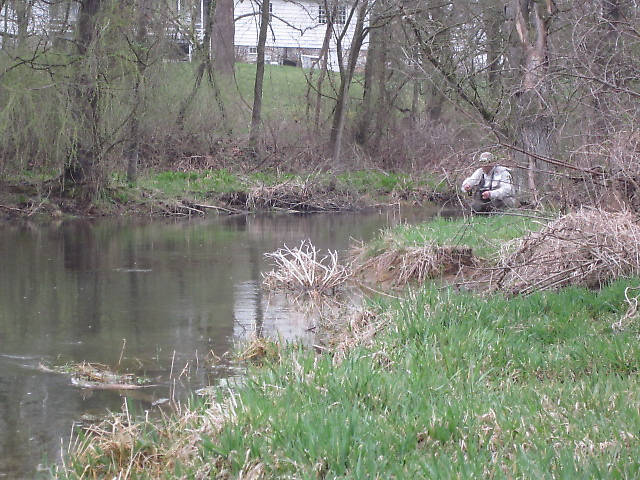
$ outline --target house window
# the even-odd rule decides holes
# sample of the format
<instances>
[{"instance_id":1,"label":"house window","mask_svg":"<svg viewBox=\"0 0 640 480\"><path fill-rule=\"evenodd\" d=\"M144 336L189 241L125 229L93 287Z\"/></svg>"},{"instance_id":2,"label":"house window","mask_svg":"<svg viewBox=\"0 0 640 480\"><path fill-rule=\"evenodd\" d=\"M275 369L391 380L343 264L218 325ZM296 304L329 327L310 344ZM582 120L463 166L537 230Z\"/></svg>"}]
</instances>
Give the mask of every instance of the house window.
<instances>
[{"instance_id":1,"label":"house window","mask_svg":"<svg viewBox=\"0 0 640 480\"><path fill-rule=\"evenodd\" d=\"M318 23L321 24L325 24L327 23L327 19L326 10L324 5L319 5L318 8Z\"/></svg>"},{"instance_id":2,"label":"house window","mask_svg":"<svg viewBox=\"0 0 640 480\"><path fill-rule=\"evenodd\" d=\"M273 6L272 2L269 2L268 4L269 16L268 23L271 24L273 15ZM258 11L256 12L257 14L258 22L260 22L262 17L262 3L258 3L259 7L260 7Z\"/></svg>"},{"instance_id":3,"label":"house window","mask_svg":"<svg viewBox=\"0 0 640 480\"><path fill-rule=\"evenodd\" d=\"M257 47L249 47L248 49L248 53L251 54L257 54Z\"/></svg>"},{"instance_id":4,"label":"house window","mask_svg":"<svg viewBox=\"0 0 640 480\"><path fill-rule=\"evenodd\" d=\"M347 16L346 13L346 6L339 6L337 9L336 16L333 23L345 25ZM318 24L326 24L328 16L327 15L327 11L325 5L318 5Z\"/></svg>"}]
</instances>

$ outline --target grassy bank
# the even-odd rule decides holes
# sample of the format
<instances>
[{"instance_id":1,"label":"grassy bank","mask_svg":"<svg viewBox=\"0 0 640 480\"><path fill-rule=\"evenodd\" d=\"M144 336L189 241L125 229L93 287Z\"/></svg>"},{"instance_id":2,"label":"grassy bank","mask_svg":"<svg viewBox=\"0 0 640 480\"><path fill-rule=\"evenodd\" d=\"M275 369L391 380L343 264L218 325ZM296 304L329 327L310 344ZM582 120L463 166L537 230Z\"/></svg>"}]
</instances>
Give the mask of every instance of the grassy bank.
<instances>
[{"instance_id":1,"label":"grassy bank","mask_svg":"<svg viewBox=\"0 0 640 480\"><path fill-rule=\"evenodd\" d=\"M342 328L349 347L322 353L294 346L278 349L250 371L246 383L196 403L187 412L158 423L128 423L125 418L113 422L108 430L115 434L94 437L88 448L78 450L59 478L101 478L120 474L122 478L471 478L628 478L640 475L640 386L637 372L640 364L639 325L632 317L621 331L611 327L626 313L625 287L640 283L635 279L615 282L599 291L570 287L557 292L539 292L525 297L481 296L428 285L412 286L403 300L371 299L366 319ZM402 227L391 232L398 242L442 236L443 240L454 238L463 228L475 235L465 240L474 243L483 238L495 246L518 234L528 220L503 216L479 220L437 221L415 227ZM361 332L369 327L378 333L365 343Z\"/></svg>"},{"instance_id":2,"label":"grassy bank","mask_svg":"<svg viewBox=\"0 0 640 480\"><path fill-rule=\"evenodd\" d=\"M349 171L336 176L328 173L305 174L275 171L244 172L222 168L184 171L145 170L135 185L128 183L123 175L113 175L107 187L101 191L97 199L88 204L75 199L72 192L65 192L61 195L51 195L51 189L43 190L40 185L47 182L47 177L32 178L25 177L9 179L0 195L0 216L41 216L130 214L179 215L196 215L210 213L232 213L261 210L324 211L356 209L372 205L405 202L421 203L451 197L449 187L434 176L426 175L421 176L372 170Z\"/></svg>"},{"instance_id":3,"label":"grassy bank","mask_svg":"<svg viewBox=\"0 0 640 480\"><path fill-rule=\"evenodd\" d=\"M477 216L465 219L458 219L453 221L449 219L437 218L429 222L416 225L401 225L382 233L378 238L368 243L366 247L366 255L371 256L393 249L430 244L442 246L449 245L472 247L475 255L486 258L496 255L505 242L521 237L528 232L537 230L546 223L544 219L524 216L499 215L497 216Z\"/></svg>"}]
</instances>

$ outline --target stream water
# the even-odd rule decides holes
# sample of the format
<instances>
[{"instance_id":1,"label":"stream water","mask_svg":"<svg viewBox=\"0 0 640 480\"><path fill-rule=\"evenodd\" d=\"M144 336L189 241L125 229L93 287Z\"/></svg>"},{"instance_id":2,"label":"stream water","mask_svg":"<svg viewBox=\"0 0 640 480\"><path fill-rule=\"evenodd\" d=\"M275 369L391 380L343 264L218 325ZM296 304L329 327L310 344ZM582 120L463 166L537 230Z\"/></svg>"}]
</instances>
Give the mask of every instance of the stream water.
<instances>
[{"instance_id":1,"label":"stream water","mask_svg":"<svg viewBox=\"0 0 640 480\"><path fill-rule=\"evenodd\" d=\"M184 398L193 390L239 374L230 364L223 362L212 368L206 358L212 352L218 356L233 349L234 343L256 330L291 341L311 335L304 319L292 314L287 302L269 297L260 290L261 273L271 268L263 255L286 244L292 247L308 237L318 248L344 250L352 239L369 240L383 227L403 222L415 222L435 215L438 211L422 210L322 215L271 215L203 218L175 221L107 220L75 221L39 226L28 224L0 224L0 478L28 478L47 477L43 467L60 461L61 450L67 447L73 423L88 415L102 415L107 409L119 411L126 393L142 411L167 398ZM155 386L128 392L88 390L72 386L69 376L43 371L39 366L83 361L99 363L144 374Z\"/></svg>"}]
</instances>

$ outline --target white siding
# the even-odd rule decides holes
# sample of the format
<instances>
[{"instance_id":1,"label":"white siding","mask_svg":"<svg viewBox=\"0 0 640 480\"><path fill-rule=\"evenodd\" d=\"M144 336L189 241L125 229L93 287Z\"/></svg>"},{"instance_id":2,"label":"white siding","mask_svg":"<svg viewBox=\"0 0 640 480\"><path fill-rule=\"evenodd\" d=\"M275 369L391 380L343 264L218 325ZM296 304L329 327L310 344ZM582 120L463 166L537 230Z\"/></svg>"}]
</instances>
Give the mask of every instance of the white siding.
<instances>
[{"instance_id":1,"label":"white siding","mask_svg":"<svg viewBox=\"0 0 640 480\"><path fill-rule=\"evenodd\" d=\"M267 39L267 47L280 47L320 49L323 41L326 25L318 23L318 2L306 1L295 2L283 0L272 0L272 20ZM235 46L257 47L259 23L259 4L253 0L238 0L235 5ZM343 48L347 49L350 44L355 27L356 19L354 14L345 37ZM335 35L333 35L330 49L335 51ZM338 34L344 25L333 26ZM348 16L350 6L346 8Z\"/></svg>"}]
</instances>

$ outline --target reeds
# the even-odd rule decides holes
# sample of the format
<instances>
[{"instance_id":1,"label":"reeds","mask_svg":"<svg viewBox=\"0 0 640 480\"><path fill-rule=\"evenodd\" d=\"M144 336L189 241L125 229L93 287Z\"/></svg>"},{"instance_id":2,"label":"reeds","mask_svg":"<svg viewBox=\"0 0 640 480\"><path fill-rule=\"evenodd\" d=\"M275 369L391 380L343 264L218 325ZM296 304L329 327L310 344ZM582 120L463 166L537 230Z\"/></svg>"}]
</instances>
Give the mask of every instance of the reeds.
<instances>
[{"instance_id":1,"label":"reeds","mask_svg":"<svg viewBox=\"0 0 640 480\"><path fill-rule=\"evenodd\" d=\"M613 213L591 208L584 208L576 212L562 217L550 223L541 231L531 233L504 246L498 266L502 271L497 282L497 288L513 294L526 295L536 291L558 288L569 285L579 285L591 288L599 288L617 277L628 277L640 273L640 227L637 222L637 217L629 212Z\"/></svg>"},{"instance_id":2,"label":"reeds","mask_svg":"<svg viewBox=\"0 0 640 480\"><path fill-rule=\"evenodd\" d=\"M309 240L301 241L300 247L290 248L286 246L271 253L266 253L265 257L272 259L277 267L273 270L263 274L263 285L269 290L281 290L308 293L316 296L333 293L347 281L353 274L353 268L350 262L342 266L338 260L338 252L329 250L323 257L319 251Z\"/></svg>"}]
</instances>

